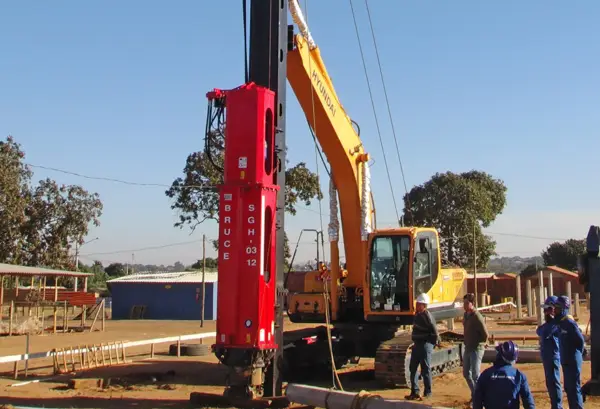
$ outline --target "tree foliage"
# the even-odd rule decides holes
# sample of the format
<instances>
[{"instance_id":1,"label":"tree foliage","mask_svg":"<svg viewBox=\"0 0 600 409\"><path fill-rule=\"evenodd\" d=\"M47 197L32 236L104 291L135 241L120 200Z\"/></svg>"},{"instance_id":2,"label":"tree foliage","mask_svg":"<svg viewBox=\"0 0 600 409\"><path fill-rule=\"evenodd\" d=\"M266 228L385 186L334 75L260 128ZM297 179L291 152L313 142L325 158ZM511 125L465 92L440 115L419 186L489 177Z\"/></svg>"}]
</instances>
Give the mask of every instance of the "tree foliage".
<instances>
[{"instance_id":1,"label":"tree foliage","mask_svg":"<svg viewBox=\"0 0 600 409\"><path fill-rule=\"evenodd\" d=\"M545 265L550 266L554 265L571 271L576 271L577 267L578 257L586 251L586 240L570 239L563 242L554 242L548 246L542 254Z\"/></svg>"},{"instance_id":2,"label":"tree foliage","mask_svg":"<svg viewBox=\"0 0 600 409\"><path fill-rule=\"evenodd\" d=\"M219 259L208 257L206 257L205 264L206 268L209 269L213 269L217 268L218 260ZM198 269L202 269L204 264L202 259L199 259L199 260L191 265L191 269L198 270Z\"/></svg>"},{"instance_id":3,"label":"tree foliage","mask_svg":"<svg viewBox=\"0 0 600 409\"><path fill-rule=\"evenodd\" d=\"M91 266L79 263L79 270L83 272L94 274L88 278L88 289L92 291L101 291L106 289L106 283L111 277L107 274L103 265L101 261L95 260Z\"/></svg>"},{"instance_id":4,"label":"tree foliage","mask_svg":"<svg viewBox=\"0 0 600 409\"><path fill-rule=\"evenodd\" d=\"M481 229L489 226L504 209L506 202L506 187L503 182L482 171L475 170L458 174L453 172L437 173L426 183L414 187L404 197L404 216L406 224L416 226L432 226L439 230L442 257L446 262L466 267L473 267L473 253L475 241L478 267L482 268L486 266L491 256L495 255L495 242L491 237L484 235Z\"/></svg>"},{"instance_id":5,"label":"tree foliage","mask_svg":"<svg viewBox=\"0 0 600 409\"><path fill-rule=\"evenodd\" d=\"M31 183L32 171L24 161L25 155L20 145L10 136L4 141L0 141L0 261L8 263L35 266L45 266L57 268L74 268L73 261L68 252L73 244L83 242L91 224L98 227L103 208L98 193L90 193L80 186L72 185L60 185L50 179L41 180L36 186Z\"/></svg>"},{"instance_id":6,"label":"tree foliage","mask_svg":"<svg viewBox=\"0 0 600 409\"><path fill-rule=\"evenodd\" d=\"M126 275L127 271L127 269L125 265L121 263L111 263L104 269L107 275L111 278L117 278Z\"/></svg>"},{"instance_id":7,"label":"tree foliage","mask_svg":"<svg viewBox=\"0 0 600 409\"><path fill-rule=\"evenodd\" d=\"M529 264L521 270L520 274L524 276L526 276L535 275L539 270L539 266L535 264Z\"/></svg>"},{"instance_id":8,"label":"tree foliage","mask_svg":"<svg viewBox=\"0 0 600 409\"><path fill-rule=\"evenodd\" d=\"M177 211L179 220L173 225L181 228L187 226L194 230L198 225L207 220L219 220L219 194L216 187L223 183L223 175L221 171L224 162L223 149L224 145L222 136L212 135L216 140L208 150L193 153L188 155L183 171L184 176L176 178L169 189L165 193L173 202L170 208ZM301 162L286 170L285 209L289 214L296 215L296 205L300 203L309 206L313 200L323 198L320 186L318 176L307 168L305 163ZM287 236L284 234L287 260L290 254ZM218 243L213 239L213 247L218 250Z\"/></svg>"}]
</instances>

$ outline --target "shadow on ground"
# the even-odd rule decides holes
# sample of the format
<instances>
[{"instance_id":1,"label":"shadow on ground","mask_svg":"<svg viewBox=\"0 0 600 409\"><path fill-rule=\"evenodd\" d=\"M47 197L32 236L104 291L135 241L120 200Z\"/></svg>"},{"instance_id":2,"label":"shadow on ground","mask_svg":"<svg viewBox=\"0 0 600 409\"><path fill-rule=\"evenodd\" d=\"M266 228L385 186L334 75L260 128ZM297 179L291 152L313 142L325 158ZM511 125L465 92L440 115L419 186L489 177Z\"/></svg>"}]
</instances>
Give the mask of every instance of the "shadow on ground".
<instances>
[{"instance_id":1,"label":"shadow on ground","mask_svg":"<svg viewBox=\"0 0 600 409\"><path fill-rule=\"evenodd\" d=\"M72 379L89 379L98 378L102 379L111 386L121 386L125 388L146 385L170 385L168 384L195 386L225 386L226 369L223 365L191 359L162 359L158 360L149 360L139 361L129 365L95 368L72 375L63 375L57 380L61 382L68 382ZM56 378L48 382L57 382Z\"/></svg>"},{"instance_id":2,"label":"shadow on ground","mask_svg":"<svg viewBox=\"0 0 600 409\"><path fill-rule=\"evenodd\" d=\"M18 398L0 397L0 405L11 405L17 407L22 406L46 408L91 408L97 409L112 408L176 408L191 408L193 407L188 400L174 400L129 398L105 399L81 397L75 397L53 398Z\"/></svg>"}]
</instances>

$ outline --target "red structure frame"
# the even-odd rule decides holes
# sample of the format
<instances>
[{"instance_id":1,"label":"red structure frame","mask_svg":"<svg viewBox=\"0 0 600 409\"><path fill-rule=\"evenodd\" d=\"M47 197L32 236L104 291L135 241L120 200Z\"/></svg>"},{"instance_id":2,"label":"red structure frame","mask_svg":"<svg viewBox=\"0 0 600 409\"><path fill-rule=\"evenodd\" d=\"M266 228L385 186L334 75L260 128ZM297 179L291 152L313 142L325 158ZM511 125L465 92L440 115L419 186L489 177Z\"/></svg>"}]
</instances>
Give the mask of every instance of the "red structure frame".
<instances>
[{"instance_id":1,"label":"red structure frame","mask_svg":"<svg viewBox=\"0 0 600 409\"><path fill-rule=\"evenodd\" d=\"M226 351L232 349L261 350L275 350L277 346L275 339L276 267L276 211L278 188L276 181L275 128L274 124L275 106L275 93L267 88L249 83L233 90L225 91L216 90L206 95L210 99L219 98L225 102L226 110L225 135L224 182L220 188L219 221L219 239L217 319L217 336L215 348Z\"/></svg>"}]
</instances>

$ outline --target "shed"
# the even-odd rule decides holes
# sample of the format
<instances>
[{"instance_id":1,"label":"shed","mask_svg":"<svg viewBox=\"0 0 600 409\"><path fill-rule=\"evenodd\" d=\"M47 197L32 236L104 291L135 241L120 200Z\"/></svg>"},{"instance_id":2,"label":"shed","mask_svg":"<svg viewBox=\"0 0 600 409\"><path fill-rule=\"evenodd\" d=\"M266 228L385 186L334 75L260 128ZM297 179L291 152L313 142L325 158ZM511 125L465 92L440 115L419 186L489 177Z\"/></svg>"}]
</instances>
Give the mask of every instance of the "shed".
<instances>
[{"instance_id":1,"label":"shed","mask_svg":"<svg viewBox=\"0 0 600 409\"><path fill-rule=\"evenodd\" d=\"M482 272L477 274L477 289L479 294L486 293L489 297L489 303L492 304L501 303L505 297L513 297L514 299L516 293L515 274L511 273L500 273ZM470 273L466 275L467 283L467 291L473 293L475 285L474 284L474 274Z\"/></svg>"},{"instance_id":2,"label":"shed","mask_svg":"<svg viewBox=\"0 0 600 409\"><path fill-rule=\"evenodd\" d=\"M202 308L202 273L197 271L191 272L142 273L116 278L107 282L112 298L112 319L140 319L163 320L200 320ZM217 306L217 272L205 272L205 320L216 320Z\"/></svg>"},{"instance_id":3,"label":"shed","mask_svg":"<svg viewBox=\"0 0 600 409\"><path fill-rule=\"evenodd\" d=\"M542 268L543 276L543 284L547 289L550 279L552 280L554 295L566 295L566 283L571 282L571 292L573 297L577 292L582 300L585 298L584 286L579 283L579 274L556 266L547 266ZM526 282L531 281L532 288L536 288L539 284L538 273L521 274L522 298L525 303L527 299L526 288Z\"/></svg>"}]
</instances>

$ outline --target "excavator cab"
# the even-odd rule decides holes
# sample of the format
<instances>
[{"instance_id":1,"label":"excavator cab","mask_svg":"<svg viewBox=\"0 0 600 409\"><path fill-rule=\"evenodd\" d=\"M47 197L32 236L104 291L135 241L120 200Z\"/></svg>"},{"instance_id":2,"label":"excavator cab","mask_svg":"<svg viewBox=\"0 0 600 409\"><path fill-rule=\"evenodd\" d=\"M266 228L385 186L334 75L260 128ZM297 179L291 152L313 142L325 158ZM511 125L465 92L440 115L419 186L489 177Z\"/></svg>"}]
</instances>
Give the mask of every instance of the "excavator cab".
<instances>
[{"instance_id":1,"label":"excavator cab","mask_svg":"<svg viewBox=\"0 0 600 409\"><path fill-rule=\"evenodd\" d=\"M407 227L408 228L378 230L371 234L368 243L368 273L364 292L365 320L373 322L394 322L402 324L411 324L414 312L416 296L421 293L427 293L432 301L429 309L440 317L457 315L456 309L461 307L457 297L462 291L464 276L460 271L441 269L438 231L432 228Z\"/></svg>"}]
</instances>

